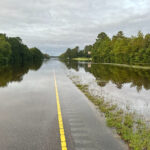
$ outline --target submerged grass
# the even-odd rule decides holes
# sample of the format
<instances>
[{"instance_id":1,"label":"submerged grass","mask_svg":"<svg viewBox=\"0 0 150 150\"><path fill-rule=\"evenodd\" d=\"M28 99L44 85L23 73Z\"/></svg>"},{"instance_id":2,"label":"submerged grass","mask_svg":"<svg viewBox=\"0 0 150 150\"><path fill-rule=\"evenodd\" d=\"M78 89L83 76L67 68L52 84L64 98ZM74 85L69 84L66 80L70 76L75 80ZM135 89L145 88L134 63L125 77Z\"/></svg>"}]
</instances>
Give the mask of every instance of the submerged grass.
<instances>
[{"instance_id":1,"label":"submerged grass","mask_svg":"<svg viewBox=\"0 0 150 150\"><path fill-rule=\"evenodd\" d=\"M91 58L83 57L79 57L77 58L73 58L73 60L82 61L91 61L93 59Z\"/></svg>"},{"instance_id":2,"label":"submerged grass","mask_svg":"<svg viewBox=\"0 0 150 150\"><path fill-rule=\"evenodd\" d=\"M144 121L144 120L137 118L136 114L134 113L129 113L125 112L121 109L119 109L117 105L114 105L108 102L105 102L103 98L97 98L91 95L88 91L88 85L84 85L78 84L74 83L87 97L90 100L97 106L98 106L99 110L104 113L106 120L106 124L110 127L116 129L117 132L124 141L128 144L130 149L135 150L150 150L150 127Z\"/></svg>"},{"instance_id":3,"label":"submerged grass","mask_svg":"<svg viewBox=\"0 0 150 150\"><path fill-rule=\"evenodd\" d=\"M137 64L133 65L135 64L127 65L129 64L124 64L110 63L101 63L107 65L119 66L131 68L140 69L145 69L149 70L150 68L150 64L140 64L142 65Z\"/></svg>"}]
</instances>

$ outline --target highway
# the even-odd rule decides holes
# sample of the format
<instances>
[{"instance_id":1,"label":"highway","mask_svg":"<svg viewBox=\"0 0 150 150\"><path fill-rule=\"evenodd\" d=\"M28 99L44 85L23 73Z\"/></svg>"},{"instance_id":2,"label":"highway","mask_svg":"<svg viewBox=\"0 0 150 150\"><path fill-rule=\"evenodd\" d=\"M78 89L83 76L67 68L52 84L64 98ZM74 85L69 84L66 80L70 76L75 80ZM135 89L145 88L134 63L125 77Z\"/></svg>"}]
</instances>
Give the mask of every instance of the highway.
<instances>
[{"instance_id":1,"label":"highway","mask_svg":"<svg viewBox=\"0 0 150 150\"><path fill-rule=\"evenodd\" d=\"M48 63L43 65L41 69L36 72L32 72L32 71L25 75L23 81L16 83L11 83L5 88L0 89L0 150L127 150L128 146L114 133L114 131L106 126L104 117L88 99L84 95L72 82L67 76L66 72L68 70L65 65L56 59L51 59Z\"/></svg>"}]
</instances>

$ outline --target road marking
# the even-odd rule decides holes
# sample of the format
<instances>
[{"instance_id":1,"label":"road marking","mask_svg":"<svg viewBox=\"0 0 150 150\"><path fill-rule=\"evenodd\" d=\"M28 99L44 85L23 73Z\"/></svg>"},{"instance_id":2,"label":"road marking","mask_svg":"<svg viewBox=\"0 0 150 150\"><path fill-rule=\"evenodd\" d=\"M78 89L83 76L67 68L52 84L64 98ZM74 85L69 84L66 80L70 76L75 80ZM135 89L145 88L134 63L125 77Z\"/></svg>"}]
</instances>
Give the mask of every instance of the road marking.
<instances>
[{"instance_id":1,"label":"road marking","mask_svg":"<svg viewBox=\"0 0 150 150\"><path fill-rule=\"evenodd\" d=\"M61 150L67 150L67 147L65 135L63 124L63 121L61 111L60 102L58 92L57 84L56 79L55 73L54 71L54 75L55 87L56 96L57 108L58 118L59 130L60 136L61 146Z\"/></svg>"}]
</instances>

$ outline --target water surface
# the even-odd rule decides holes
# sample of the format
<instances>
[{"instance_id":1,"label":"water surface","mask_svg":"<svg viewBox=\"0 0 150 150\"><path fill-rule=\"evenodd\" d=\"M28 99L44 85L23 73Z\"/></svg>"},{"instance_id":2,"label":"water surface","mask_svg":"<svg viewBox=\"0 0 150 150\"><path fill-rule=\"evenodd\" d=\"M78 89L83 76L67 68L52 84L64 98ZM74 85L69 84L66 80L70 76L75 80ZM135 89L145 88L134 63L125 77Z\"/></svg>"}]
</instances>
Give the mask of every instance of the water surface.
<instances>
[{"instance_id":1,"label":"water surface","mask_svg":"<svg viewBox=\"0 0 150 150\"><path fill-rule=\"evenodd\" d=\"M117 66L105 64L92 64L89 62L82 62L73 61L69 62L65 62L66 65L69 70L69 76L75 78L73 79L80 83L89 85L89 88L90 92L96 96L102 96L107 100L111 101L112 103L116 103L122 108L128 111L135 111L141 115L142 115L147 118L150 118L150 69L135 68L131 67L121 66Z\"/></svg>"},{"instance_id":2,"label":"water surface","mask_svg":"<svg viewBox=\"0 0 150 150\"><path fill-rule=\"evenodd\" d=\"M89 62L81 62L73 61L62 63L57 60L52 60L48 62L43 64L38 64L31 66L26 65L26 66L12 66L0 68L0 97L1 109L4 109L8 104L10 108L12 104L15 105L15 102L21 101L21 98L25 100L27 96L32 99L32 97L39 97L45 93L49 87L49 72L53 69L57 70L57 63L61 64L63 63L66 65L61 65L63 70L72 77L76 77L75 80L83 84L88 84L90 89L91 93L97 96L103 96L107 100L111 101L118 104L121 108L125 109L129 109L143 115L147 118L150 118L150 69L132 68L133 67L118 66L103 64L92 64Z\"/></svg>"}]
</instances>

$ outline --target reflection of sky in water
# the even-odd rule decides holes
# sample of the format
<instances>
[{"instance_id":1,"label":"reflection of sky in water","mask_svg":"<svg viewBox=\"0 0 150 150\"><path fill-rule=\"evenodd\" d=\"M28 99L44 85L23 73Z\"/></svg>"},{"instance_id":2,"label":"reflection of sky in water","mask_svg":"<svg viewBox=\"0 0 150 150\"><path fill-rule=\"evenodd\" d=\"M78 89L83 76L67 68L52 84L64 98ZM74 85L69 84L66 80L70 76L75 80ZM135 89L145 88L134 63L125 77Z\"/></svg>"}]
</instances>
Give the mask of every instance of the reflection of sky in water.
<instances>
[{"instance_id":1,"label":"reflection of sky in water","mask_svg":"<svg viewBox=\"0 0 150 150\"><path fill-rule=\"evenodd\" d=\"M144 115L146 118L150 118L150 92L149 90L145 90L142 86L142 89L138 92L136 88L137 87L131 87L131 83L129 83L123 84L122 88L120 89L113 83L110 81L103 87L101 87L97 84L96 79L91 73L87 72L82 68L80 68L78 72L72 69L69 71L69 75L70 77L74 77L73 80L78 83L82 84L86 84L89 85L89 91L95 96L104 96L105 99L111 101L113 102L111 103L117 103L119 106L120 107L126 110L128 108L131 110L135 111L140 114Z\"/></svg>"},{"instance_id":2,"label":"reflection of sky in water","mask_svg":"<svg viewBox=\"0 0 150 150\"><path fill-rule=\"evenodd\" d=\"M45 94L45 98L48 91L50 85L49 80L50 69L49 71L48 66L50 64L46 65L44 64L41 68L41 69L37 71L32 71L31 69L28 73L23 76L23 80L20 82L10 82L7 87L0 88L0 97L1 109L7 109L7 107L18 105L20 104L21 106L22 102L23 101L30 101L34 96L38 101L38 99L43 98L44 92Z\"/></svg>"}]
</instances>

